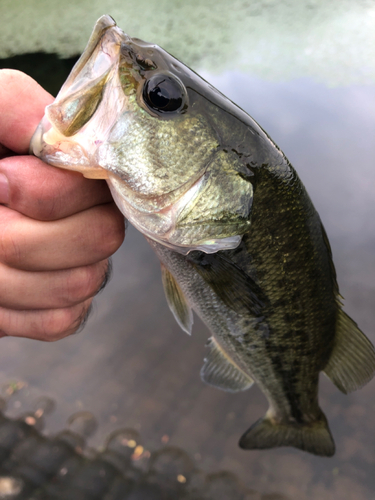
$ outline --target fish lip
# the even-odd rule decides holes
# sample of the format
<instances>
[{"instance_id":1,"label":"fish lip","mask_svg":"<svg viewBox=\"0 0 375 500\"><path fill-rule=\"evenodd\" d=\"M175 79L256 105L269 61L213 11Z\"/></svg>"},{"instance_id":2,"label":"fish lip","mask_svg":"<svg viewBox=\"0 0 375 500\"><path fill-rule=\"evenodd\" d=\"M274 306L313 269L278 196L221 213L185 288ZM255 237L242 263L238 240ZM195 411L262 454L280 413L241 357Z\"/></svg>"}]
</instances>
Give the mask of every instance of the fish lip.
<instances>
[{"instance_id":1,"label":"fish lip","mask_svg":"<svg viewBox=\"0 0 375 500\"><path fill-rule=\"evenodd\" d=\"M118 60L121 48L121 44L130 38L115 25L102 30L99 34L95 31L95 27L88 44L81 56L74 66L66 81L65 81L56 97L55 102L63 98L68 94L78 91L87 84L87 80L92 80L112 71ZM95 35L97 36L92 41L91 39Z\"/></svg>"},{"instance_id":2,"label":"fish lip","mask_svg":"<svg viewBox=\"0 0 375 500\"><path fill-rule=\"evenodd\" d=\"M34 156L39 157L42 150L42 140L43 134L42 121L40 121L30 141L29 150L29 154Z\"/></svg>"},{"instance_id":3,"label":"fish lip","mask_svg":"<svg viewBox=\"0 0 375 500\"><path fill-rule=\"evenodd\" d=\"M29 152L54 166L70 170L79 171L86 177L103 179L108 177L108 173L104 168L97 164L86 143L82 143L80 138L75 139L76 131L72 136L66 136L59 129L59 125L53 117L49 116L49 110L57 106L72 92L78 93L84 90L93 80L102 78L106 75L116 74L121 43L126 42L129 38L116 24L110 16L102 16L97 22L86 47L82 55L73 68L68 78L60 90L53 103L46 107L44 116L34 132L30 142ZM107 137L103 136L98 138L94 145L96 150ZM68 148L73 155L73 163L68 162ZM79 129L76 133L81 134L83 129ZM84 126L89 125L91 118Z\"/></svg>"},{"instance_id":4,"label":"fish lip","mask_svg":"<svg viewBox=\"0 0 375 500\"><path fill-rule=\"evenodd\" d=\"M102 15L97 21L90 36L89 40L83 52L71 71L69 75L60 90L57 97L64 95L67 89L70 89L74 81L84 68L94 53L105 34L110 31L114 40L117 39L117 43L121 48L121 42L131 40L117 25L114 19L108 15Z\"/></svg>"},{"instance_id":5,"label":"fish lip","mask_svg":"<svg viewBox=\"0 0 375 500\"><path fill-rule=\"evenodd\" d=\"M29 153L56 167L83 172L83 170L76 168L76 164L66 164L60 159L59 161L59 156L65 154L61 146L62 143L69 143L69 149L72 150L72 145L76 153L77 163L82 167L91 165L87 154L80 144L64 137L51 123L45 115L38 125L31 139L29 149ZM51 132L61 137L61 141L57 141L53 144L49 144L45 139L45 135L50 132ZM59 144L58 147L55 145Z\"/></svg>"},{"instance_id":6,"label":"fish lip","mask_svg":"<svg viewBox=\"0 0 375 500\"><path fill-rule=\"evenodd\" d=\"M109 175L108 171L99 165L93 165L91 159L82 145L77 142L65 137L44 117L37 127L30 142L29 153L34 155L52 166L67 170L79 172L86 178L95 179L107 179ZM61 137L60 141L50 144L44 140L44 135L50 131ZM65 142L68 146L68 153L65 152L62 146ZM69 161L64 159L64 155L68 155Z\"/></svg>"}]
</instances>

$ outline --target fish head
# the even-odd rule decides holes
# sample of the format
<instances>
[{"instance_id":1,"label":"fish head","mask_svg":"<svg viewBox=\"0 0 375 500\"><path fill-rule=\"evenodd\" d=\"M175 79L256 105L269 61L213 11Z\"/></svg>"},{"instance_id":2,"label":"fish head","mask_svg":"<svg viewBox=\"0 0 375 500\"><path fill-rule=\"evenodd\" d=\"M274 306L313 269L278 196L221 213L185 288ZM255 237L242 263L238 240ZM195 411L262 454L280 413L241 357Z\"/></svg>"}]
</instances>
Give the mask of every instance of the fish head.
<instances>
[{"instance_id":1,"label":"fish head","mask_svg":"<svg viewBox=\"0 0 375 500\"><path fill-rule=\"evenodd\" d=\"M160 47L126 35L110 16L103 16L97 22L87 46L53 103L46 107L45 114L31 141L31 152L48 163L57 167L79 171L87 178L106 179L116 202L123 214L146 236L184 254L197 249L209 253L238 246L242 235L248 229L253 187L246 177L251 174L237 158L229 158L221 140L217 125L221 108L212 104L220 94L191 70Z\"/></svg>"}]
</instances>

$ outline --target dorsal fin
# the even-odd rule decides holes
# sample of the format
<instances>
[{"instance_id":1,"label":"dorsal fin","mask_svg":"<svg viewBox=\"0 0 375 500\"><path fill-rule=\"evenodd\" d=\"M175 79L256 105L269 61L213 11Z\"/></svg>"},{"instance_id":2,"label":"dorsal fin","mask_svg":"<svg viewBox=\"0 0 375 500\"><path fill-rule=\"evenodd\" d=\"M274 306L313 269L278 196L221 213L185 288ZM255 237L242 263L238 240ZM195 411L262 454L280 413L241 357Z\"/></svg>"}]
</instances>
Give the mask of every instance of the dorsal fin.
<instances>
[{"instance_id":1,"label":"dorsal fin","mask_svg":"<svg viewBox=\"0 0 375 500\"><path fill-rule=\"evenodd\" d=\"M345 394L360 388L370 381L375 372L375 351L373 346L366 336L363 334L354 321L344 312L340 309L337 320L334 347L330 358L324 370L325 373L340 390Z\"/></svg>"},{"instance_id":2,"label":"dorsal fin","mask_svg":"<svg viewBox=\"0 0 375 500\"><path fill-rule=\"evenodd\" d=\"M162 263L161 265L162 277L162 281L168 305L180 327L191 336L193 321L193 316L192 311L186 300L186 299L180 287L171 273Z\"/></svg>"},{"instance_id":3,"label":"dorsal fin","mask_svg":"<svg viewBox=\"0 0 375 500\"><path fill-rule=\"evenodd\" d=\"M201 370L201 377L204 382L226 391L233 392L242 391L250 388L254 381L246 374L231 360L213 337L211 337L208 342L210 350L208 355Z\"/></svg>"}]
</instances>

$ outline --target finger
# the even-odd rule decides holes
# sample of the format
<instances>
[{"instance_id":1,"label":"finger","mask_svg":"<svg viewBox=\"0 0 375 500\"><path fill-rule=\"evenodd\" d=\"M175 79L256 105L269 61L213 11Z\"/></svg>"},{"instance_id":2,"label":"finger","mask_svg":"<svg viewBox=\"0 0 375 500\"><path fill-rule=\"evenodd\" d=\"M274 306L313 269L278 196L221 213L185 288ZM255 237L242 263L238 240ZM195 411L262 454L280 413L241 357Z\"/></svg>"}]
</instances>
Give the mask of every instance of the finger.
<instances>
[{"instance_id":1,"label":"finger","mask_svg":"<svg viewBox=\"0 0 375 500\"><path fill-rule=\"evenodd\" d=\"M44 114L45 107L52 102L54 98L29 76L19 71L6 69L0 70L0 143L11 150L19 154L27 154L31 138L37 126Z\"/></svg>"},{"instance_id":2,"label":"finger","mask_svg":"<svg viewBox=\"0 0 375 500\"><path fill-rule=\"evenodd\" d=\"M1 144L0 145L0 159L10 156L13 156L15 153Z\"/></svg>"},{"instance_id":3,"label":"finger","mask_svg":"<svg viewBox=\"0 0 375 500\"><path fill-rule=\"evenodd\" d=\"M78 304L95 295L103 288L108 281L110 270L108 259L93 265L53 272L30 272L9 268L0 264L0 307L8 309L24 310L43 309L56 309L69 307Z\"/></svg>"},{"instance_id":4,"label":"finger","mask_svg":"<svg viewBox=\"0 0 375 500\"><path fill-rule=\"evenodd\" d=\"M5 336L25 337L45 341L55 341L63 338L75 332L83 324L86 319L93 299L88 299L82 303L68 308L45 310L21 311L10 310L5 308L0 308L0 335Z\"/></svg>"},{"instance_id":5,"label":"finger","mask_svg":"<svg viewBox=\"0 0 375 500\"><path fill-rule=\"evenodd\" d=\"M86 179L79 173L60 169L47 165L38 158L30 156L13 156L0 160L0 171L2 182L8 183L0 188L0 203L31 218L41 220L51 220L60 219L94 206L112 201L106 182Z\"/></svg>"},{"instance_id":6,"label":"finger","mask_svg":"<svg viewBox=\"0 0 375 500\"><path fill-rule=\"evenodd\" d=\"M113 202L92 208L63 219L55 221L43 222L33 220L5 207L0 207L0 261L9 267L29 271L53 271L85 266L104 260L114 253L120 246L124 238L124 218Z\"/></svg>"}]
</instances>

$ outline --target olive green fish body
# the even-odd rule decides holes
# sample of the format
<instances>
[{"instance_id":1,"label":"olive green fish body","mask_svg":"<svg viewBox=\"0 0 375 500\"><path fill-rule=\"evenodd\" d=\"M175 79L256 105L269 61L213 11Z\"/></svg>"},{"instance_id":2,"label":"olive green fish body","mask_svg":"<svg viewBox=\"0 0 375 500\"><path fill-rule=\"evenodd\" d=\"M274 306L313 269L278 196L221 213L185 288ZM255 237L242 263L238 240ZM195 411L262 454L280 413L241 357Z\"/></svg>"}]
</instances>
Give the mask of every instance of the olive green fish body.
<instances>
[{"instance_id":1,"label":"olive green fish body","mask_svg":"<svg viewBox=\"0 0 375 500\"><path fill-rule=\"evenodd\" d=\"M321 370L345 393L359 388L371 379L375 370L375 349L357 326L342 310L329 243L317 212L296 173L283 154L253 119L191 70L161 48L126 35L108 15L98 20L86 49L35 132L31 145L32 152L54 166L81 171L86 177L106 179L116 202L127 219L146 236L162 263L162 278L168 304L181 328L191 333L194 309L212 332L201 376L204 381L222 389L234 392L248 389L255 381L267 397L270 410L241 437L240 446L247 449L292 446L320 455L329 456L334 453L334 444L325 417L318 404L318 381Z\"/></svg>"},{"instance_id":2,"label":"olive green fish body","mask_svg":"<svg viewBox=\"0 0 375 500\"><path fill-rule=\"evenodd\" d=\"M172 273L191 305L211 329L215 345L225 353L239 370L257 383L269 400L270 406L269 414L276 422L292 428L323 426L324 434L323 444L315 439L313 446L298 440L290 443L317 453L328 455L333 453L334 446L318 403L318 378L327 363L333 348L336 318L339 307L337 296L337 286L329 248L320 219L296 173L280 153L280 164L274 167L264 166L254 170L253 182L254 194L251 225L238 248L209 255L195 251L184 257L156 243L150 242L163 263ZM210 383L219 385L216 378L205 377L204 367L201 375ZM226 381L220 387L230 390L239 390ZM252 444L258 447L267 447L267 442ZM227 288L228 295L223 297L222 288Z\"/></svg>"}]
</instances>

